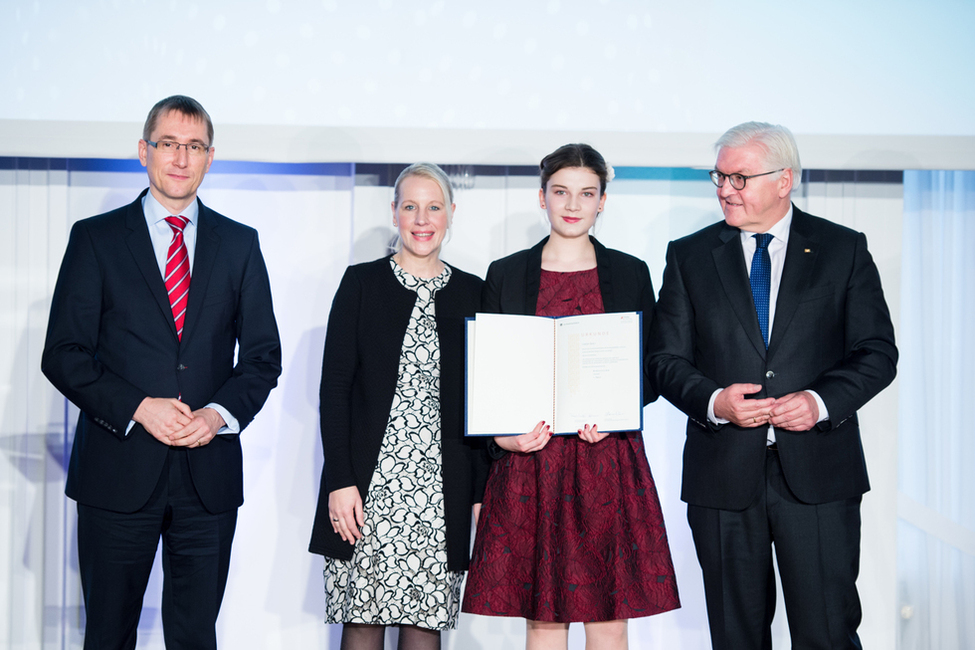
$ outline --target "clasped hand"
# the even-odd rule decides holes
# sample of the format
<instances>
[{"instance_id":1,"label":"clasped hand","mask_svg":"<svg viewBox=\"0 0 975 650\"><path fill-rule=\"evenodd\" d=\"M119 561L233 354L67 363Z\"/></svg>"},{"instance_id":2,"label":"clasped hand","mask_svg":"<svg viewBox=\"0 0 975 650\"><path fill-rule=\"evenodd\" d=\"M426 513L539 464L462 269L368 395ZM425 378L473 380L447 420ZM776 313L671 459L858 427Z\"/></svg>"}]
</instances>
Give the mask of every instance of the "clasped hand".
<instances>
[{"instance_id":1,"label":"clasped hand","mask_svg":"<svg viewBox=\"0 0 975 650\"><path fill-rule=\"evenodd\" d=\"M192 411L188 405L176 399L147 397L141 402L132 419L144 427L156 439L169 446L198 447L206 445L225 424L221 415L213 409L207 408Z\"/></svg>"},{"instance_id":2,"label":"clasped hand","mask_svg":"<svg viewBox=\"0 0 975 650\"><path fill-rule=\"evenodd\" d=\"M716 417L733 423L741 427L752 427L772 425L777 428L790 431L809 431L817 423L819 411L815 400L809 392L803 391L788 394L778 398L751 399L745 396L757 393L762 390L762 385L741 383L730 385L719 393L715 399L713 408Z\"/></svg>"}]
</instances>

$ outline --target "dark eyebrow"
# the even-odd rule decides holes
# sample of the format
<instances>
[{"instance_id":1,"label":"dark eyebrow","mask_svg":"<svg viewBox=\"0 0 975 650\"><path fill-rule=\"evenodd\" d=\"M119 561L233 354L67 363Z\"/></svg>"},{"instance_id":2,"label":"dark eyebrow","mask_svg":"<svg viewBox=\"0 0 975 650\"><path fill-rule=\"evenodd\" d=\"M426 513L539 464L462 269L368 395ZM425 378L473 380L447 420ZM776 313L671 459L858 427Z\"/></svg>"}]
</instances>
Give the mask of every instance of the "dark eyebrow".
<instances>
[{"instance_id":1,"label":"dark eyebrow","mask_svg":"<svg viewBox=\"0 0 975 650\"><path fill-rule=\"evenodd\" d=\"M598 186L589 186L581 188L584 191L591 191L598 190ZM549 187L554 188L568 189L568 187L560 184L553 184Z\"/></svg>"}]
</instances>

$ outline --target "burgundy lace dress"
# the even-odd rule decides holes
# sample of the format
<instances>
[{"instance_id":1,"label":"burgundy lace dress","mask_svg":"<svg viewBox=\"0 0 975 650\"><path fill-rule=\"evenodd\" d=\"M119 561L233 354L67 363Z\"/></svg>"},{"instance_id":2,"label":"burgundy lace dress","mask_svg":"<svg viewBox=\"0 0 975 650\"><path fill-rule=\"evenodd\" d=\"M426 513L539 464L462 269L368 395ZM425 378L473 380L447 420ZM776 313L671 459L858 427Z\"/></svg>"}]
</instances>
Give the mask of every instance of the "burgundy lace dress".
<instances>
[{"instance_id":1,"label":"burgundy lace dress","mask_svg":"<svg viewBox=\"0 0 975 650\"><path fill-rule=\"evenodd\" d=\"M509 453L493 463L481 511L462 608L464 612L558 622L586 622L636 618L660 613L680 607L673 565L657 494L639 431L614 434L594 445L572 435L553 437L542 451L532 454ZM596 269L569 273L542 271L536 314L550 316L604 313Z\"/></svg>"}]
</instances>

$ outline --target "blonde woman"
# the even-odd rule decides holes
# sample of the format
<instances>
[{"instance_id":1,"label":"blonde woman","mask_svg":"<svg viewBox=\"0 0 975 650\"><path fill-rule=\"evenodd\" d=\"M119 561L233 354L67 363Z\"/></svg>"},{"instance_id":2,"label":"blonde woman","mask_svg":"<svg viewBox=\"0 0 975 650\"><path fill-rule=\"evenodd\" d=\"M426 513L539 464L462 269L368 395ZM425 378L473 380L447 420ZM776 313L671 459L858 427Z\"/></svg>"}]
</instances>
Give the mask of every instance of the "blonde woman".
<instances>
[{"instance_id":1,"label":"blonde woman","mask_svg":"<svg viewBox=\"0 0 975 650\"><path fill-rule=\"evenodd\" d=\"M451 186L438 166L419 162L406 168L395 183L392 217L402 245L392 256L348 268L334 298L326 336L321 385L321 431L325 461L310 551L325 555L326 623L344 623L341 650L382 650L386 626L398 626L400 649L439 649L441 630L456 627L463 576L468 566L472 507L481 500L487 465L482 449L463 437L464 320L479 308L482 280L442 262L439 252L452 220L454 207Z\"/></svg>"}]
</instances>

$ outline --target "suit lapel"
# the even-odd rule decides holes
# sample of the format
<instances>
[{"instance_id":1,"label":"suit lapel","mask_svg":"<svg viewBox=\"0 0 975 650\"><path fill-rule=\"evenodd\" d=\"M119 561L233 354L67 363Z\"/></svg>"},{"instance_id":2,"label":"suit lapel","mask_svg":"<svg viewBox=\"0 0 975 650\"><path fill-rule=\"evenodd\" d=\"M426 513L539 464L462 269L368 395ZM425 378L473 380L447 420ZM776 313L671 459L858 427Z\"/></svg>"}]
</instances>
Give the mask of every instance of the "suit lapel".
<instances>
[{"instance_id":1,"label":"suit lapel","mask_svg":"<svg viewBox=\"0 0 975 650\"><path fill-rule=\"evenodd\" d=\"M769 348L770 356L779 345L779 341L788 333L790 324L801 300L804 288L808 286L811 273L815 265L819 250L818 242L812 235L808 228L807 215L793 206L793 216L778 295Z\"/></svg>"},{"instance_id":2,"label":"suit lapel","mask_svg":"<svg viewBox=\"0 0 975 650\"><path fill-rule=\"evenodd\" d=\"M614 284L612 262L606 248L600 242L590 235L590 239L594 247L597 264L597 273L604 312L609 313L614 312L618 310L616 295L613 290ZM615 283L629 281L629 278L623 279L619 278L615 278Z\"/></svg>"},{"instance_id":3,"label":"suit lapel","mask_svg":"<svg viewBox=\"0 0 975 650\"><path fill-rule=\"evenodd\" d=\"M142 205L142 199L146 192L145 190L136 201L130 204L126 219L126 226L128 231L125 237L126 244L135 261L152 296L169 326L170 330L175 340L177 335L171 307L162 276L160 272L149 234Z\"/></svg>"},{"instance_id":4,"label":"suit lapel","mask_svg":"<svg viewBox=\"0 0 975 650\"><path fill-rule=\"evenodd\" d=\"M526 276L523 313L527 315L535 315L536 311L540 286L542 249L550 237L547 236L528 251L526 263Z\"/></svg>"},{"instance_id":5,"label":"suit lapel","mask_svg":"<svg viewBox=\"0 0 975 650\"><path fill-rule=\"evenodd\" d=\"M191 276L189 296L183 334L184 339L191 336L202 312L202 306L217 255L219 250L220 238L216 231L215 221L209 213L208 209L197 199L199 208L194 260Z\"/></svg>"},{"instance_id":6,"label":"suit lapel","mask_svg":"<svg viewBox=\"0 0 975 650\"><path fill-rule=\"evenodd\" d=\"M711 252L721 284L736 315L749 340L762 357L766 355L765 343L760 329L749 282L747 269L740 241L740 230L725 225L719 232L719 238L722 243Z\"/></svg>"},{"instance_id":7,"label":"suit lapel","mask_svg":"<svg viewBox=\"0 0 975 650\"><path fill-rule=\"evenodd\" d=\"M545 238L529 250L526 262L526 277L523 313L534 316L537 305L540 288L541 264L542 250L549 237ZM611 261L606 248L591 235L589 240L593 243L597 260L597 272L602 300L604 309L607 313L616 311L617 307L613 286Z\"/></svg>"}]
</instances>

